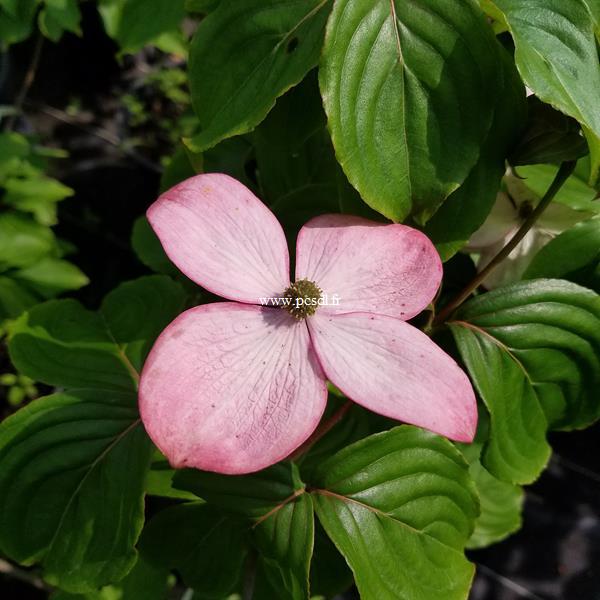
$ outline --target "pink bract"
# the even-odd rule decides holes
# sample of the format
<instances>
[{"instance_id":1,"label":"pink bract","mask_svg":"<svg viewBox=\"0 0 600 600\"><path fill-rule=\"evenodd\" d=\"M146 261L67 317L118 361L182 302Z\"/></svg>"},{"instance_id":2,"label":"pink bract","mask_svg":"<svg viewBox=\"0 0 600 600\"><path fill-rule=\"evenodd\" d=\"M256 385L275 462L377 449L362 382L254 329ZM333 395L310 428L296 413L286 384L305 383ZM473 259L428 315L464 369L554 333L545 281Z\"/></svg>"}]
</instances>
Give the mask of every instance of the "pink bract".
<instances>
[{"instance_id":1,"label":"pink bract","mask_svg":"<svg viewBox=\"0 0 600 600\"><path fill-rule=\"evenodd\" d=\"M298 321L282 308L262 305L260 298L280 297L290 285L288 250L283 230L270 210L242 184L224 174L205 174L192 177L163 194L146 213L169 258L195 283L231 301L194 307L178 316L159 336L146 362L141 377L139 399L141 415L148 434L174 467L191 467L228 474L240 474L260 470L285 458L309 437L321 419L327 400L326 380L330 380L351 399L377 413L431 430L460 442L473 440L477 421L476 401L470 381L457 364L422 332L405 322L426 308L436 293L442 277L442 265L434 246L421 232L401 224L381 224L356 217L331 214L314 218L301 229L297 242L296 280L312 280L327 296L339 295L340 305L319 306L314 314Z\"/></svg>"}]
</instances>

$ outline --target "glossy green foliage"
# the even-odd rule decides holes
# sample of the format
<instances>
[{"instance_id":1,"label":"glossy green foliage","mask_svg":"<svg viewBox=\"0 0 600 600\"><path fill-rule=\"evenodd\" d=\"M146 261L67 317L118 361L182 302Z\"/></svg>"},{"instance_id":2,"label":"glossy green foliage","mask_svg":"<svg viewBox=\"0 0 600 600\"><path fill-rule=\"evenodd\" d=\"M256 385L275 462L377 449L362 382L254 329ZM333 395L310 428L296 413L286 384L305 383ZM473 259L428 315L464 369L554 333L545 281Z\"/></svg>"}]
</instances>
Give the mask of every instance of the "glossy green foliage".
<instances>
[{"instance_id":1,"label":"glossy green foliage","mask_svg":"<svg viewBox=\"0 0 600 600\"><path fill-rule=\"evenodd\" d=\"M263 120L279 96L292 86L298 83L318 61L326 19L331 5L331 0L304 0L292 2L274 0L266 3L262 0L240 0L235 2L223 2L201 22L191 46L189 70L193 105L200 121L200 131L193 139L193 146L198 152L210 148L223 139L250 131ZM222 77L223 69L227 69L227 77Z\"/></svg>"},{"instance_id":2,"label":"glossy green foliage","mask_svg":"<svg viewBox=\"0 0 600 600\"><path fill-rule=\"evenodd\" d=\"M600 166L600 114L597 108L597 91L600 87L600 66L594 32L595 26L592 14L597 18L597 10L590 11L584 0L530 0L526 3L519 0L492 0L496 7L502 12L515 43L515 61L526 85L542 100L576 119L582 126L588 140L592 156L591 180L595 181L598 177Z\"/></svg>"},{"instance_id":3,"label":"glossy green foliage","mask_svg":"<svg viewBox=\"0 0 600 600\"><path fill-rule=\"evenodd\" d=\"M145 354L157 334L183 308L184 296L179 286L165 277L153 276L124 284L106 297L99 313L86 310L73 300L51 301L36 307L16 321L10 328L10 352L15 366L38 381L66 388L63 392L39 399L0 424L0 460L3 467L0 474L0 547L6 555L22 563L42 562L46 580L70 592L86 592L119 580L133 567L136 557L134 546L143 524L143 496L152 448L139 419L136 397L136 384Z\"/></svg>"},{"instance_id":4,"label":"glossy green foliage","mask_svg":"<svg viewBox=\"0 0 600 600\"><path fill-rule=\"evenodd\" d=\"M348 178L370 206L392 220L403 221L411 212L425 222L446 198L464 182L477 160L493 120L495 98L502 88L498 85L499 53L492 31L474 2L427 0L359 2L338 0L329 21L320 72L321 88L337 157Z\"/></svg>"},{"instance_id":5,"label":"glossy green foliage","mask_svg":"<svg viewBox=\"0 0 600 600\"><path fill-rule=\"evenodd\" d=\"M399 589L406 597L416 600L428 600L433 597L465 598L475 569L465 558L462 551L471 534L474 520L478 513L475 491L468 475L467 465L458 451L447 441L412 427L404 426L362 440L342 450L323 463L315 475L314 501L319 520L353 570L362 599L397 599Z\"/></svg>"},{"instance_id":6,"label":"glossy green foliage","mask_svg":"<svg viewBox=\"0 0 600 600\"><path fill-rule=\"evenodd\" d=\"M565 281L557 280L533 280L498 289L473 299L460 310L450 324L462 356L481 398L490 414L490 431L483 455L482 463L497 478L516 483L528 483L537 478L549 459L550 449L545 439L547 429L574 429L589 425L600 417L600 407L597 397L600 374L600 298L594 292Z\"/></svg>"},{"instance_id":7,"label":"glossy green foliage","mask_svg":"<svg viewBox=\"0 0 600 600\"><path fill-rule=\"evenodd\" d=\"M475 523L475 528L467 544L467 548L474 549L486 547L502 540L519 529L522 521L521 514L524 497L524 493L521 487L501 480L493 476L480 462L481 444L476 443L460 448L469 462L469 472L476 486L480 502L480 514Z\"/></svg>"}]
</instances>

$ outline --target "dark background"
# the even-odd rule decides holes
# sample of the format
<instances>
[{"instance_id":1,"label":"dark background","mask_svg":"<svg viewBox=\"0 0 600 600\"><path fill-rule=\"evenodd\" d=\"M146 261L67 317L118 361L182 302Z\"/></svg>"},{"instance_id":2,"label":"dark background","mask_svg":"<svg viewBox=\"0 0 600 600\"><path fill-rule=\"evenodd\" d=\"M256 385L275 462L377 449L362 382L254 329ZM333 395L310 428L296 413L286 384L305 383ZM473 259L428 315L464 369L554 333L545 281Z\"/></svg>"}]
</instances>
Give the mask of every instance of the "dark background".
<instances>
[{"instance_id":1,"label":"dark background","mask_svg":"<svg viewBox=\"0 0 600 600\"><path fill-rule=\"evenodd\" d=\"M162 157L170 155L173 142L164 121L177 119L181 110L146 82L146 75L156 69L181 66L179 59L151 50L118 61L115 57L117 48L104 33L95 8L83 3L83 38L67 34L58 45L45 41L36 78L24 105L25 117L19 120L17 129L25 133L37 133L44 144L68 150L70 157L55 164L53 175L75 190L75 196L60 203L57 234L78 246L78 253L70 258L89 276L91 283L75 295L88 306L97 307L102 296L123 280L134 278L147 272L130 248L131 226L158 194ZM551 600L600 600L600 468L600 425L583 432L552 434L550 440L555 452L548 469L527 491L523 529L504 542L468 555L479 567L470 600L515 600L523 598ZM12 47L10 53L2 57L0 103L10 105L30 64L35 40ZM46 598L47 593L0 572L0 598L11 600ZM134 94L153 118L141 125L132 125L132 116L122 100L124 94ZM5 347L0 347L0 373L10 370ZM10 411L0 389L0 415L4 416ZM461 271L460 256L449 269ZM68 111L75 98L78 111Z\"/></svg>"}]
</instances>

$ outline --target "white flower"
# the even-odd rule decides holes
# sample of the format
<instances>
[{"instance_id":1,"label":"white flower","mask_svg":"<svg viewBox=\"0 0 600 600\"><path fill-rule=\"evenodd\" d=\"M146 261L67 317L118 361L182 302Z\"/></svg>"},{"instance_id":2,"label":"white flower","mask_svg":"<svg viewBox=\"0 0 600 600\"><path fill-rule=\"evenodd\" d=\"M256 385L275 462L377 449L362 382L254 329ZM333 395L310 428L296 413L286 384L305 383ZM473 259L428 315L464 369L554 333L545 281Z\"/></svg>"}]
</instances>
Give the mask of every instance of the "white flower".
<instances>
[{"instance_id":1,"label":"white flower","mask_svg":"<svg viewBox=\"0 0 600 600\"><path fill-rule=\"evenodd\" d=\"M512 174L506 174L503 180L503 190L498 193L495 204L483 225L472 235L466 248L470 252L479 254L477 268L480 272L511 239L540 201L539 197L527 187L524 181ZM553 201L545 210L523 239L500 265L490 273L483 283L486 288L493 289L520 280L535 254L547 243L556 236L585 218L590 217L590 213L575 210Z\"/></svg>"}]
</instances>

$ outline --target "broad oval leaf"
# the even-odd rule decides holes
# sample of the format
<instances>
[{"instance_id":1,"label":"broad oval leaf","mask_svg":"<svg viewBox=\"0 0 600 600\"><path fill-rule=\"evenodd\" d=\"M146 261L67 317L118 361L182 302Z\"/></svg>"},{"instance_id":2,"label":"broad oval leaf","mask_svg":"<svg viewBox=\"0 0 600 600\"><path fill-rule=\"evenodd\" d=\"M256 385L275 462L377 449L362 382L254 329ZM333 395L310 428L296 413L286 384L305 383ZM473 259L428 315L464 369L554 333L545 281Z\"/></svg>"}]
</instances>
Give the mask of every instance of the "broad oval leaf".
<instances>
[{"instance_id":1,"label":"broad oval leaf","mask_svg":"<svg viewBox=\"0 0 600 600\"><path fill-rule=\"evenodd\" d=\"M592 182L597 179L600 166L600 115L597 98L600 87L600 66L594 32L594 20L583 0L530 0L493 0L494 4L501 10L515 42L515 60L525 83L539 98L576 119L582 125L592 152Z\"/></svg>"},{"instance_id":2,"label":"broad oval leaf","mask_svg":"<svg viewBox=\"0 0 600 600\"><path fill-rule=\"evenodd\" d=\"M139 370L152 342L160 332L183 308L185 295L181 287L167 277L158 275L139 278L134 281L124 283L107 295L99 313L87 310L78 302L70 299L50 301L36 306L10 326L9 352L12 360L17 369L37 381L69 388L96 388L110 390L133 390L137 384Z\"/></svg>"},{"instance_id":3,"label":"broad oval leaf","mask_svg":"<svg viewBox=\"0 0 600 600\"><path fill-rule=\"evenodd\" d=\"M600 297L591 291L566 281L542 279L522 282L492 291L473 299L460 309L450 324L462 357L491 416L490 438L483 455L483 464L498 478L516 483L529 483L537 477L548 460L550 449L545 441L546 429L571 429L585 427L600 417L600 405L597 400L597 391L600 384Z\"/></svg>"},{"instance_id":4,"label":"broad oval leaf","mask_svg":"<svg viewBox=\"0 0 600 600\"><path fill-rule=\"evenodd\" d=\"M18 316L25 310L36 304L40 300L34 294L11 278L0 275L0 323L8 318L14 318Z\"/></svg>"},{"instance_id":5,"label":"broad oval leaf","mask_svg":"<svg viewBox=\"0 0 600 600\"><path fill-rule=\"evenodd\" d=\"M314 520L312 499L307 495L296 466L292 463L280 463L255 474L239 476L226 476L214 473L188 469L176 473L174 480L175 487L191 491L224 511L250 518L253 522L254 540L264 559L261 569L264 576L264 594L271 588L276 589L282 599L298 600L309 599L309 573L314 541Z\"/></svg>"},{"instance_id":6,"label":"broad oval leaf","mask_svg":"<svg viewBox=\"0 0 600 600\"><path fill-rule=\"evenodd\" d=\"M313 504L311 496L306 493L302 493L295 498L274 509L263 518L258 521L254 528L255 537L257 545L263 556L272 559L273 567L279 571L281 580L279 591L281 599L288 598L292 600L309 598L309 575L314 543L314 521Z\"/></svg>"},{"instance_id":7,"label":"broad oval leaf","mask_svg":"<svg viewBox=\"0 0 600 600\"><path fill-rule=\"evenodd\" d=\"M103 300L100 311L104 323L112 338L119 346L127 361L139 372L155 339L174 317L185 309L185 294L182 287L169 278L160 276L147 276L136 280L123 283L109 293Z\"/></svg>"},{"instance_id":8,"label":"broad oval leaf","mask_svg":"<svg viewBox=\"0 0 600 600\"><path fill-rule=\"evenodd\" d=\"M281 506L302 493L304 486L299 477L297 467L292 463L279 463L273 466L258 472L247 475L235 476L230 476L193 469L184 469L176 472L173 482L175 488L189 491L226 511L255 519L263 517L275 508Z\"/></svg>"},{"instance_id":9,"label":"broad oval leaf","mask_svg":"<svg viewBox=\"0 0 600 600\"><path fill-rule=\"evenodd\" d=\"M527 106L525 102L525 89L519 77L511 57L505 51L500 49L500 65L497 76L502 81L501 92L497 99L492 127L482 147L480 157L464 182L456 191L452 193L427 223L424 231L434 243L443 261L447 261L467 243L470 237L485 221L491 210L501 186L501 181L506 169L506 158L526 120Z\"/></svg>"},{"instance_id":10,"label":"broad oval leaf","mask_svg":"<svg viewBox=\"0 0 600 600\"><path fill-rule=\"evenodd\" d=\"M463 599L467 596L474 570L463 554L463 549L471 533L478 509L474 486L469 478L467 465L459 451L447 440L410 426L403 426L366 438L344 449L325 461L315 473L313 497L319 521L352 568L362 600L395 600L400 596L416 600L428 600L432 598Z\"/></svg>"},{"instance_id":11,"label":"broad oval leaf","mask_svg":"<svg viewBox=\"0 0 600 600\"><path fill-rule=\"evenodd\" d=\"M67 299L50 301L36 306L12 323L9 329L9 350L12 362L20 372L34 379L48 384L70 388L96 388L108 390L126 391L134 389L137 375L122 351L111 336L101 315L86 309L76 300Z\"/></svg>"},{"instance_id":12,"label":"broad oval leaf","mask_svg":"<svg viewBox=\"0 0 600 600\"><path fill-rule=\"evenodd\" d=\"M38 399L0 424L0 550L9 557L24 564L43 562L45 580L68 591L85 592L121 579L136 562L135 542L142 528L144 482L152 447L138 418L135 393L79 390Z\"/></svg>"},{"instance_id":13,"label":"broad oval leaf","mask_svg":"<svg viewBox=\"0 0 600 600\"><path fill-rule=\"evenodd\" d=\"M533 386L522 367L513 356L491 338L466 323L454 322L451 327L462 356L477 390L490 413L490 432L483 459L484 466L493 474L502 480L517 483L532 483L545 467L552 451L546 440L548 423Z\"/></svg>"},{"instance_id":14,"label":"broad oval leaf","mask_svg":"<svg viewBox=\"0 0 600 600\"><path fill-rule=\"evenodd\" d=\"M600 203L597 199L597 193L595 189L587 185L581 175L579 161L577 171L571 175L557 193L553 201L568 206L574 210L592 213L600 213ZM536 201L544 196L558 172L558 166L546 164L519 166L516 171L518 178L522 179L521 185L526 186L533 194L531 200Z\"/></svg>"},{"instance_id":15,"label":"broad oval leaf","mask_svg":"<svg viewBox=\"0 0 600 600\"><path fill-rule=\"evenodd\" d=\"M237 0L233 2L223 2L202 21L194 37L190 52L189 74L193 105L202 129L191 142L195 151L199 152L210 148L223 139L250 131L263 120L279 96L302 80L308 71L316 65L322 45L325 24L332 0L276 0L266 3L262 0Z\"/></svg>"},{"instance_id":16,"label":"broad oval leaf","mask_svg":"<svg viewBox=\"0 0 600 600\"><path fill-rule=\"evenodd\" d=\"M564 278L589 288L600 293L600 216L577 224L552 240L536 254L524 275L524 279L547 278Z\"/></svg>"},{"instance_id":17,"label":"broad oval leaf","mask_svg":"<svg viewBox=\"0 0 600 600\"><path fill-rule=\"evenodd\" d=\"M367 204L390 219L401 222L412 210L424 222L449 194L464 181L478 158L481 146L490 128L498 86L498 48L492 31L476 3L469 0L376 0L368 2L337 0L329 20L320 71L321 90L337 157L349 180L359 191Z\"/></svg>"},{"instance_id":18,"label":"broad oval leaf","mask_svg":"<svg viewBox=\"0 0 600 600\"><path fill-rule=\"evenodd\" d=\"M150 13L148 2L144 0L104 0L100 4L99 9L106 31L120 45L122 52L134 53L139 50L146 44L152 43L163 33L175 31L185 15L184 0L153 0Z\"/></svg>"},{"instance_id":19,"label":"broad oval leaf","mask_svg":"<svg viewBox=\"0 0 600 600\"><path fill-rule=\"evenodd\" d=\"M477 488L480 501L481 513L475 523L475 528L467 544L468 549L483 548L503 540L521 527L521 515L524 498L523 489L519 486L500 480L489 473L480 463L481 444L474 443L460 448L470 464L469 472Z\"/></svg>"},{"instance_id":20,"label":"broad oval leaf","mask_svg":"<svg viewBox=\"0 0 600 600\"><path fill-rule=\"evenodd\" d=\"M151 564L157 567L177 570L187 586L193 587L200 597L217 598L224 598L237 590L241 579L243 565L247 552L248 525L220 514L215 508L203 503L194 502L174 506L162 511L149 521L142 534L139 546L141 555Z\"/></svg>"},{"instance_id":21,"label":"broad oval leaf","mask_svg":"<svg viewBox=\"0 0 600 600\"><path fill-rule=\"evenodd\" d=\"M152 448L139 419L136 394L137 367L143 360L145 351L162 324L173 318L182 304L182 291L166 277L152 276L124 284L106 297L101 313L90 312L73 300L53 301L37 306L14 323L9 346L14 363L22 372L47 383L67 387L70 391L37 400L0 424L0 550L15 560L28 564L42 561L48 581L68 591L87 592L121 579L136 561L135 543L143 522L143 497Z\"/></svg>"},{"instance_id":22,"label":"broad oval leaf","mask_svg":"<svg viewBox=\"0 0 600 600\"><path fill-rule=\"evenodd\" d=\"M3 271L10 268L16 268L29 266L51 253L56 248L56 241L51 229L32 220L17 212L9 211L0 214L0 270Z\"/></svg>"}]
</instances>

